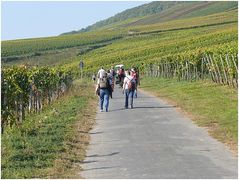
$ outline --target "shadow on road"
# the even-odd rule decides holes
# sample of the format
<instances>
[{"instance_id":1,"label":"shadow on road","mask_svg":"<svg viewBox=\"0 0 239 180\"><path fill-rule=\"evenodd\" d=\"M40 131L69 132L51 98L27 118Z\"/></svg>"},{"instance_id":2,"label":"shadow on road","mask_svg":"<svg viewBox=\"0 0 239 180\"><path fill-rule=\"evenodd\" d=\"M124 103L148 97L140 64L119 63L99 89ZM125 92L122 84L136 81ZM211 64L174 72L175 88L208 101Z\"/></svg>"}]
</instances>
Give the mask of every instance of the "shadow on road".
<instances>
[{"instance_id":1,"label":"shadow on road","mask_svg":"<svg viewBox=\"0 0 239 180\"><path fill-rule=\"evenodd\" d=\"M162 95L155 97L150 97L140 96L139 92L138 94L138 97L136 98L134 96L134 99L150 99L154 99L162 97L168 97L166 96L162 96Z\"/></svg>"},{"instance_id":2,"label":"shadow on road","mask_svg":"<svg viewBox=\"0 0 239 180\"><path fill-rule=\"evenodd\" d=\"M176 108L176 106L138 106L137 108L137 106L132 109L146 109L157 108L161 109L162 108ZM130 107L129 109L121 108L119 109L117 109L109 110L109 112L119 111L126 110L130 110Z\"/></svg>"},{"instance_id":3,"label":"shadow on road","mask_svg":"<svg viewBox=\"0 0 239 180\"><path fill-rule=\"evenodd\" d=\"M148 108L176 108L176 106L142 106L140 107L134 107L134 109L138 109L143 108L141 109Z\"/></svg>"},{"instance_id":4,"label":"shadow on road","mask_svg":"<svg viewBox=\"0 0 239 180\"><path fill-rule=\"evenodd\" d=\"M117 109L109 110L109 112L117 111L126 110L125 108L119 108L121 109Z\"/></svg>"},{"instance_id":5,"label":"shadow on road","mask_svg":"<svg viewBox=\"0 0 239 180\"><path fill-rule=\"evenodd\" d=\"M86 156L87 157L100 157L111 156L119 154L119 152L113 152L113 153L102 155L97 154Z\"/></svg>"},{"instance_id":6,"label":"shadow on road","mask_svg":"<svg viewBox=\"0 0 239 180\"><path fill-rule=\"evenodd\" d=\"M83 161L82 164L91 163L97 162L99 161Z\"/></svg>"},{"instance_id":7,"label":"shadow on road","mask_svg":"<svg viewBox=\"0 0 239 180\"><path fill-rule=\"evenodd\" d=\"M93 135L96 134L102 134L104 132L92 132L90 133L86 131L77 131L80 133L84 134L88 134L88 133Z\"/></svg>"},{"instance_id":8,"label":"shadow on road","mask_svg":"<svg viewBox=\"0 0 239 180\"><path fill-rule=\"evenodd\" d=\"M88 133L93 135L96 134L102 134L104 132L90 132L92 133Z\"/></svg>"},{"instance_id":9,"label":"shadow on road","mask_svg":"<svg viewBox=\"0 0 239 180\"><path fill-rule=\"evenodd\" d=\"M83 169L83 171L97 170L104 169L106 169L117 168L117 166L113 166L115 167L101 167L97 168Z\"/></svg>"}]
</instances>

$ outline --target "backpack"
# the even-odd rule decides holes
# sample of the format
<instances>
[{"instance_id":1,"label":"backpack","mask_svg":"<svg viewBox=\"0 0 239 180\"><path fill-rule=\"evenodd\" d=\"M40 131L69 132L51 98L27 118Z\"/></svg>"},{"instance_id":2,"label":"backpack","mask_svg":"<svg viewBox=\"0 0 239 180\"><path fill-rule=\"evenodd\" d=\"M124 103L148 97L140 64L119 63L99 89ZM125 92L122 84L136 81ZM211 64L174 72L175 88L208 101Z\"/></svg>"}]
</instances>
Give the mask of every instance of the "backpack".
<instances>
[{"instance_id":1,"label":"backpack","mask_svg":"<svg viewBox=\"0 0 239 180\"><path fill-rule=\"evenodd\" d=\"M100 78L99 81L99 87L102 89L104 89L108 87L108 82L107 77L102 77L104 78Z\"/></svg>"},{"instance_id":2,"label":"backpack","mask_svg":"<svg viewBox=\"0 0 239 180\"><path fill-rule=\"evenodd\" d=\"M110 74L114 77L116 74L114 70L112 68L110 71Z\"/></svg>"},{"instance_id":3,"label":"backpack","mask_svg":"<svg viewBox=\"0 0 239 180\"><path fill-rule=\"evenodd\" d=\"M133 78L136 79L137 79L137 75L135 71L133 74Z\"/></svg>"},{"instance_id":4,"label":"backpack","mask_svg":"<svg viewBox=\"0 0 239 180\"><path fill-rule=\"evenodd\" d=\"M131 79L128 84L128 88L129 90L133 90L133 92L136 88L136 84L135 81L132 81L135 79Z\"/></svg>"}]
</instances>

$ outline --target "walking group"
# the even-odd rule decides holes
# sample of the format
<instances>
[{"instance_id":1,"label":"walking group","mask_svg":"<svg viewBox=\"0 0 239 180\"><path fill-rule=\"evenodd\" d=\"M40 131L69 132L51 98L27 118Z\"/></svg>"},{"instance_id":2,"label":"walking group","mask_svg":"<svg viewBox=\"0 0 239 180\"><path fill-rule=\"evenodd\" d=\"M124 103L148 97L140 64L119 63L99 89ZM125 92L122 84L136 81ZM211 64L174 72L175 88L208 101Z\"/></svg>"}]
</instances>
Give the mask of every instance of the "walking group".
<instances>
[{"instance_id":1,"label":"walking group","mask_svg":"<svg viewBox=\"0 0 239 180\"><path fill-rule=\"evenodd\" d=\"M102 113L105 106L105 111L108 112L109 108L109 101L110 97L113 98L113 96L114 88L115 84L119 84L119 87L122 88L122 92L125 96L125 101L124 106L127 110L129 108L133 109L133 101L134 97L137 98L137 88L139 84L140 86L139 77L139 73L137 69L136 68L132 68L128 70L124 70L123 66L120 66L116 71L113 66L111 69L106 71L103 67L98 71L97 76L93 75L92 78L95 82L97 79L96 88L96 93L99 97L100 101L100 110Z\"/></svg>"}]
</instances>

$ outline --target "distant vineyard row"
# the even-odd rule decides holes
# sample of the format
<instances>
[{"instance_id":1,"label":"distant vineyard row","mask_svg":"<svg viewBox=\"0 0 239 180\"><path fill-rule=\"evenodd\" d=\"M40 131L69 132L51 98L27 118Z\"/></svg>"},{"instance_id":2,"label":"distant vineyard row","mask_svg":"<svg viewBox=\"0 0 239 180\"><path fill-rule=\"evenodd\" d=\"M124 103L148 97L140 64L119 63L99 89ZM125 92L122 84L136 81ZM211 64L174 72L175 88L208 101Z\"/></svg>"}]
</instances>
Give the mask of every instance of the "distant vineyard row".
<instances>
[{"instance_id":1,"label":"distant vineyard row","mask_svg":"<svg viewBox=\"0 0 239 180\"><path fill-rule=\"evenodd\" d=\"M54 37L46 38L30 39L20 40L6 41L2 41L2 57L15 56L25 54L33 53L37 53L41 51L53 50L67 48L78 46L88 45L93 44L104 42L121 38L122 34L118 32L110 31L108 32L102 31L100 32L87 33L81 34L69 35Z\"/></svg>"},{"instance_id":2,"label":"distant vineyard row","mask_svg":"<svg viewBox=\"0 0 239 180\"><path fill-rule=\"evenodd\" d=\"M238 18L237 14L238 14L237 10L233 10L235 11L231 11L208 16L194 18L182 19L166 22L153 24L149 26L138 26L127 28L133 33L131 34L138 33L144 33L153 32L170 30L179 29L186 29L198 27L207 26L217 25L222 24L233 23L237 23L238 19L236 18Z\"/></svg>"}]
</instances>

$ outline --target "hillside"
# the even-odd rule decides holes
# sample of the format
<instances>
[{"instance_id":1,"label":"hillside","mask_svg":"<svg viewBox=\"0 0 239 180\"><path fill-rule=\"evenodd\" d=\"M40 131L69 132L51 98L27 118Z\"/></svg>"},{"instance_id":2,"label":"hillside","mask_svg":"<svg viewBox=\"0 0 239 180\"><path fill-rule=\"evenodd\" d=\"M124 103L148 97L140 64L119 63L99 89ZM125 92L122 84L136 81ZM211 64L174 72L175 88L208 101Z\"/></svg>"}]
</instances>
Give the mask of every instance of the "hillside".
<instances>
[{"instance_id":1,"label":"hillside","mask_svg":"<svg viewBox=\"0 0 239 180\"><path fill-rule=\"evenodd\" d=\"M191 1L187 2L183 1L173 1L169 2L165 1L156 1L158 2L153 2L129 9L117 14L116 15L105 20L101 21L82 29L78 31L74 31L61 34L63 35L68 34L72 34L100 29L109 29L122 27L126 27L140 25L148 25L156 23L185 18L205 16L234 9L236 9L238 3L234 1L228 2L208 2L202 1L204 2Z\"/></svg>"},{"instance_id":2,"label":"hillside","mask_svg":"<svg viewBox=\"0 0 239 180\"><path fill-rule=\"evenodd\" d=\"M227 11L237 7L237 2L191 2L183 4L178 4L166 10L156 14L143 18L131 23L124 25L126 26L147 25L153 24L161 22L165 22L173 20L189 18L195 17L199 17Z\"/></svg>"},{"instance_id":3,"label":"hillside","mask_svg":"<svg viewBox=\"0 0 239 180\"><path fill-rule=\"evenodd\" d=\"M128 9L111 17L104 20L98 22L85 28L80 29L82 30L70 32L64 33L62 35L82 32L94 30L99 28L123 21L133 18L139 18L157 13L167 9L178 4L183 3L185 2L177 2L179 1L173 2L154 2L142 5L134 8Z\"/></svg>"}]
</instances>

